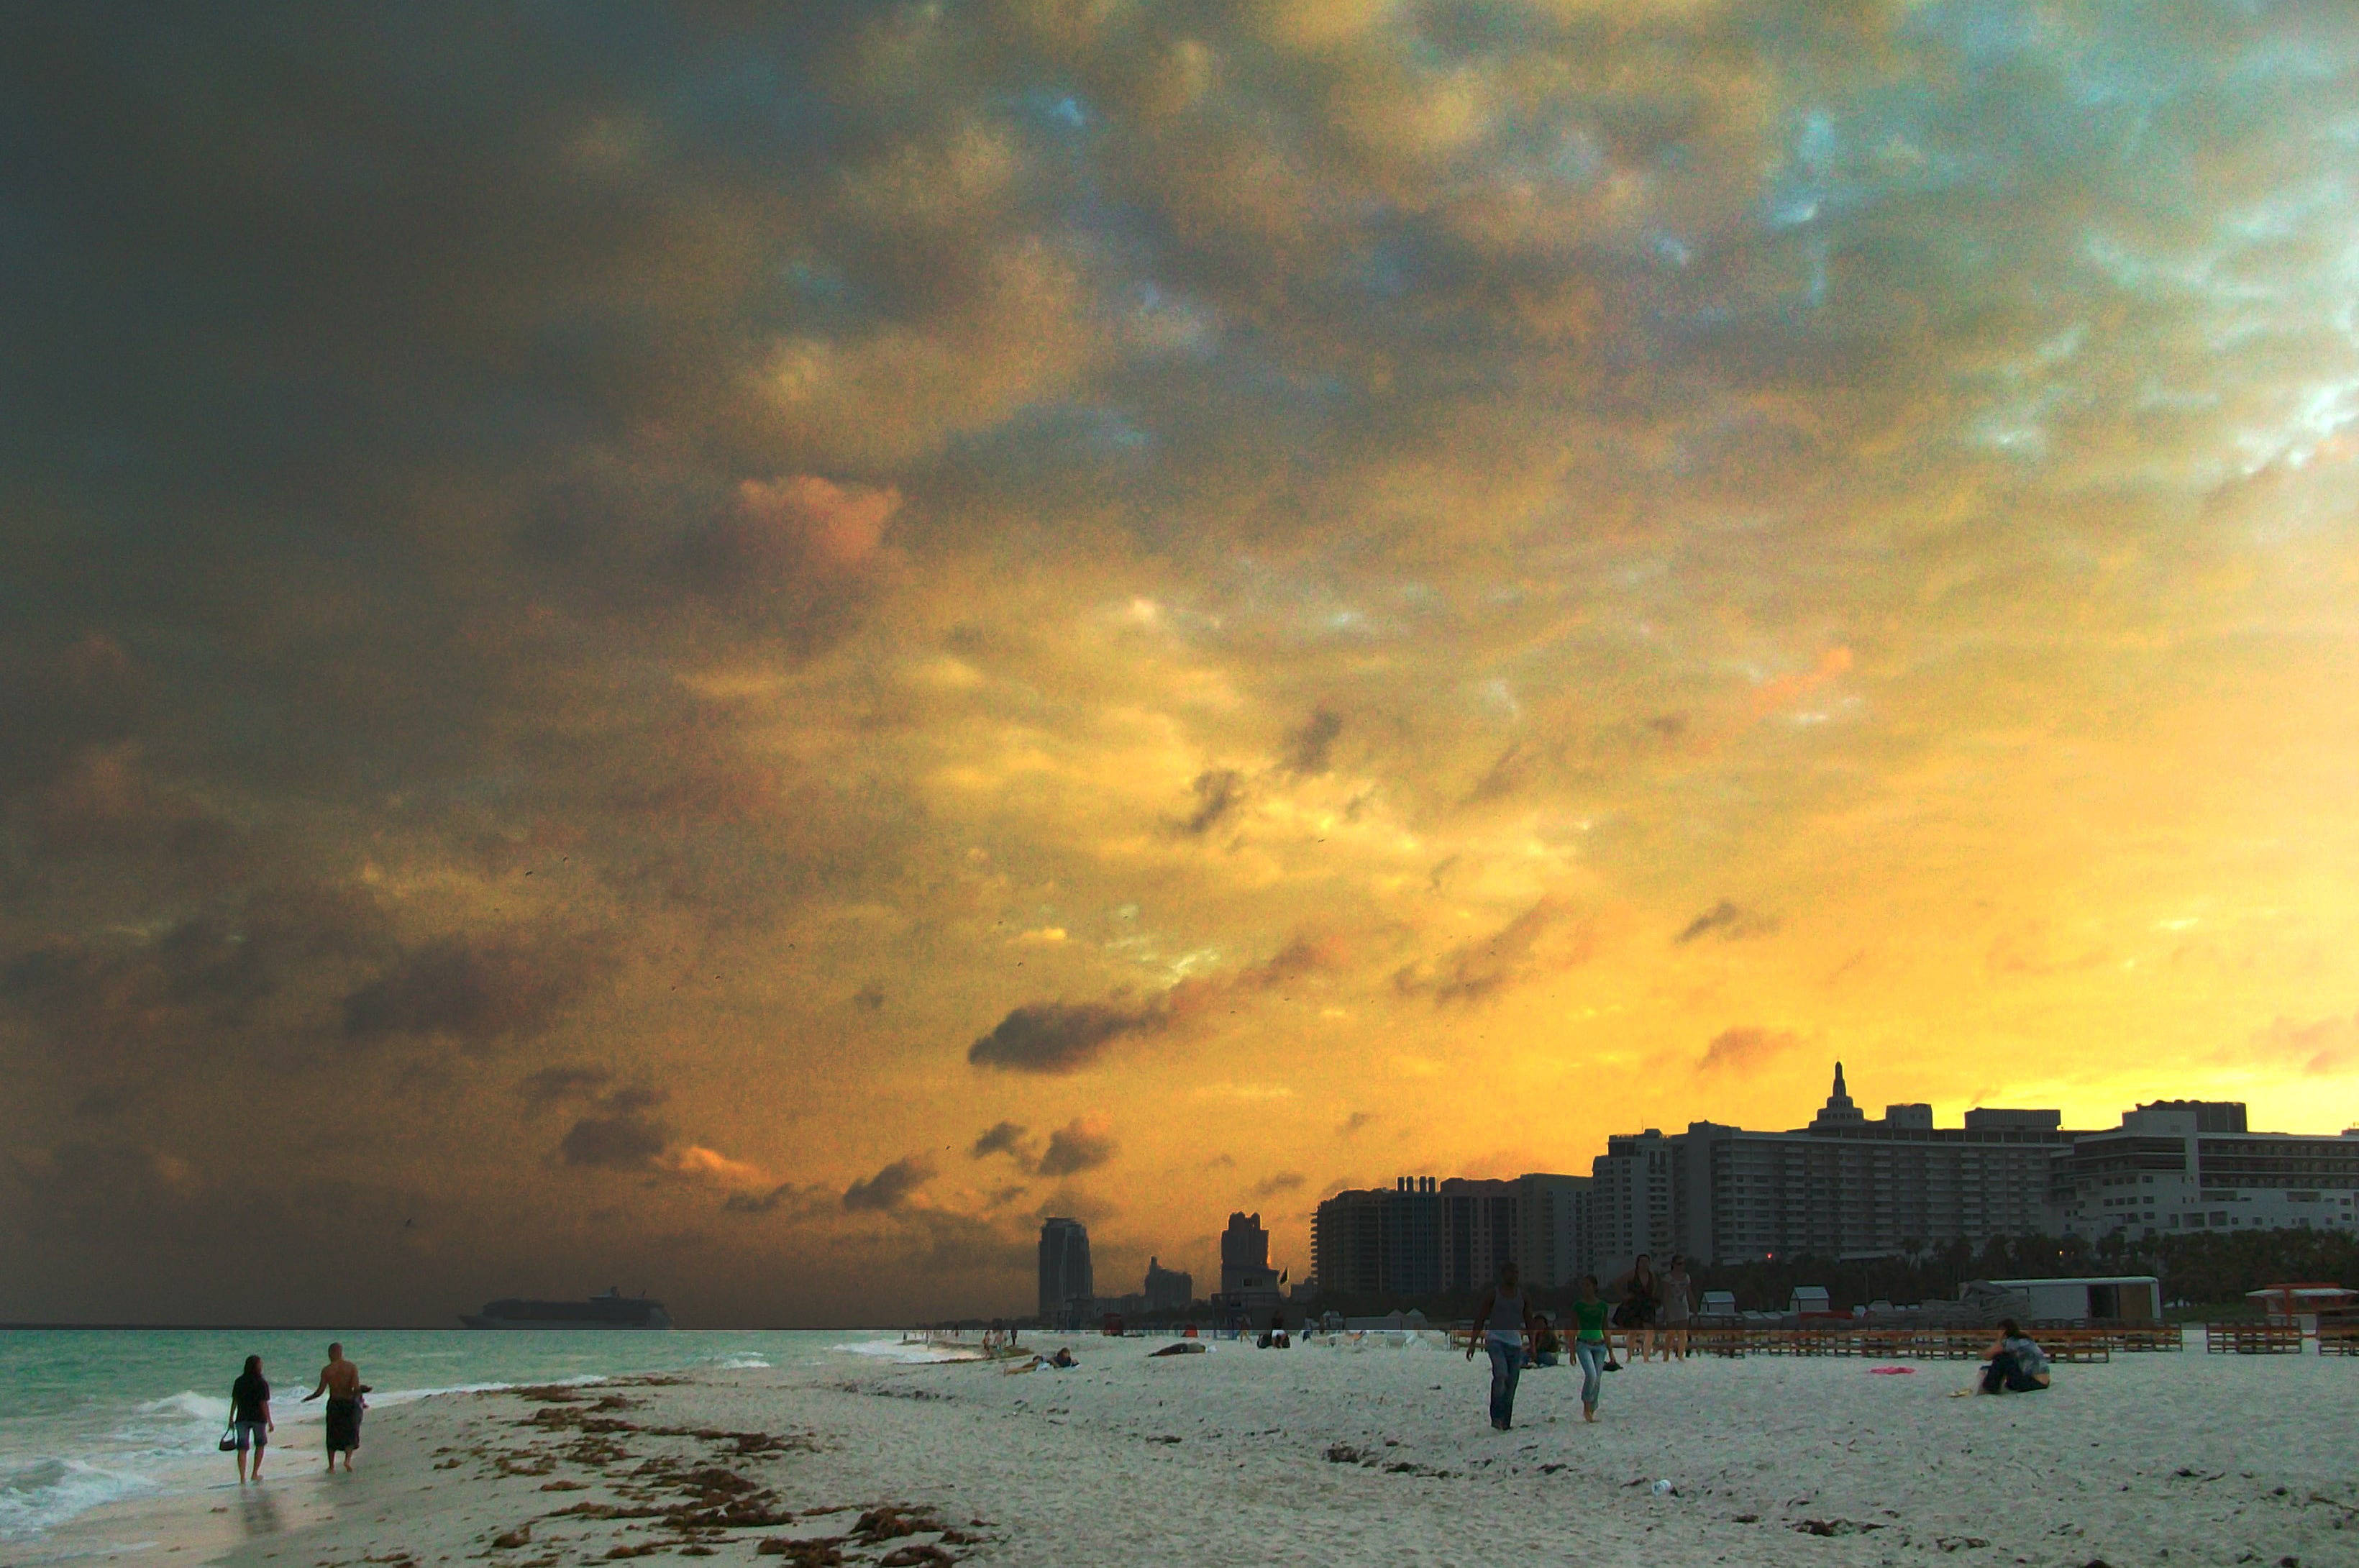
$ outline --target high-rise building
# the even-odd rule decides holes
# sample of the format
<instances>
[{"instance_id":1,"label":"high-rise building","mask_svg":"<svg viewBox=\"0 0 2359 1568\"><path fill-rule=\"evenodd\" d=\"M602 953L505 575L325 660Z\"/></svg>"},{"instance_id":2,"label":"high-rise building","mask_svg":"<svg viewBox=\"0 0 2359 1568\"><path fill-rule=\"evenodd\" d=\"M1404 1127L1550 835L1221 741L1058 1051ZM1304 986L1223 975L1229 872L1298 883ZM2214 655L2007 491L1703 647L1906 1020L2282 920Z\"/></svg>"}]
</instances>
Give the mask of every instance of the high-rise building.
<instances>
[{"instance_id":1,"label":"high-rise building","mask_svg":"<svg viewBox=\"0 0 2359 1568\"><path fill-rule=\"evenodd\" d=\"M1143 1292L1147 1311L1185 1310L1193 1301L1192 1277L1189 1272L1162 1269L1156 1258L1151 1257L1145 1278Z\"/></svg>"},{"instance_id":2,"label":"high-rise building","mask_svg":"<svg viewBox=\"0 0 2359 1568\"><path fill-rule=\"evenodd\" d=\"M1517 1239L1515 1253L1527 1284L1534 1289L1552 1290L1571 1285L1590 1268L1589 1217L1593 1178L1529 1172L1516 1179Z\"/></svg>"},{"instance_id":3,"label":"high-rise building","mask_svg":"<svg viewBox=\"0 0 2359 1568\"><path fill-rule=\"evenodd\" d=\"M1481 1290L1495 1281L1499 1265L1516 1257L1518 1188L1512 1181L1452 1179L1439 1183L1440 1289L1453 1290Z\"/></svg>"},{"instance_id":4,"label":"high-rise building","mask_svg":"<svg viewBox=\"0 0 2359 1568\"><path fill-rule=\"evenodd\" d=\"M2119 1128L2080 1135L2055 1164L2055 1201L2067 1232L2093 1238L2115 1232L2134 1241L2195 1231L2270 1228L2353 1229L2359 1198L2359 1128L2333 1137L2249 1132L2242 1102L2161 1101L2125 1113Z\"/></svg>"},{"instance_id":5,"label":"high-rise building","mask_svg":"<svg viewBox=\"0 0 2359 1568\"><path fill-rule=\"evenodd\" d=\"M1649 1255L1659 1270L1676 1249L1675 1163L1680 1151L1676 1141L1651 1128L1638 1134L1610 1137L1606 1152L1593 1160L1590 1196L1589 1268L1606 1283L1629 1271L1638 1255Z\"/></svg>"},{"instance_id":6,"label":"high-rise building","mask_svg":"<svg viewBox=\"0 0 2359 1568\"><path fill-rule=\"evenodd\" d=\"M1672 1149L1676 1220L1672 1236L1652 1247L1659 1265L1666 1246L1699 1263L1733 1263L1791 1254L1831 1258L1886 1255L1962 1239L1978 1245L1991 1236L2055 1233L2049 1197L2049 1163L2077 1136L2062 1129L2058 1111L1979 1108L1966 1112L1963 1127L1935 1128L1930 1105L1892 1105L1881 1120L1869 1120L1852 1101L1838 1063L1832 1093L1808 1127L1784 1132L1756 1132L1702 1121L1665 1141Z\"/></svg>"},{"instance_id":7,"label":"high-rise building","mask_svg":"<svg viewBox=\"0 0 2359 1568\"><path fill-rule=\"evenodd\" d=\"M1346 1190L1320 1203L1313 1222L1313 1277L1320 1290L1343 1295L1411 1297L1488 1287L1502 1263L1513 1258L1534 1288L1553 1289L1576 1279L1586 1260L1589 1178L1530 1173L1509 1181L1401 1176L1391 1189Z\"/></svg>"},{"instance_id":8,"label":"high-rise building","mask_svg":"<svg viewBox=\"0 0 2359 1568\"><path fill-rule=\"evenodd\" d=\"M1400 1177L1381 1209L1382 1290L1395 1296L1417 1297L1435 1294L1442 1288L1441 1248L1441 1202L1433 1177Z\"/></svg>"},{"instance_id":9,"label":"high-rise building","mask_svg":"<svg viewBox=\"0 0 2359 1568\"><path fill-rule=\"evenodd\" d=\"M1045 1325L1077 1326L1086 1319L1095 1299L1088 1236L1084 1225L1075 1218L1049 1217L1043 1220L1038 1245L1038 1316Z\"/></svg>"}]
</instances>

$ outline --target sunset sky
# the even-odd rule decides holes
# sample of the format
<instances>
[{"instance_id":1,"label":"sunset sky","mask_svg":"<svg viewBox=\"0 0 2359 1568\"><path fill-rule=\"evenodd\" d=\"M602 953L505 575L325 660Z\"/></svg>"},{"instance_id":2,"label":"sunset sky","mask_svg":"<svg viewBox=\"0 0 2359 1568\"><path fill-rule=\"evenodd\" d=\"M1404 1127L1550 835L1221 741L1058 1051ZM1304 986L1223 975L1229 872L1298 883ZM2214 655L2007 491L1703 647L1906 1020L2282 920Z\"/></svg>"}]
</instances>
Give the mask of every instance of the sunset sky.
<instances>
[{"instance_id":1,"label":"sunset sky","mask_svg":"<svg viewBox=\"0 0 2359 1568\"><path fill-rule=\"evenodd\" d=\"M945 0L908 5L13 6L0 25L0 1320L443 1322L495 1295L651 1290L687 1324L878 1322L1029 1310L1039 1216L1085 1219L1102 1290L1134 1289L1150 1253L1207 1279L1228 1212L1258 1210L1299 1279L1318 1198L1397 1175L1584 1171L1609 1133L1702 1119L1799 1126L1841 1058L1859 1102L2056 1105L2081 1127L2162 1095L2246 1099L2256 1128L2333 1132L2359 1119L2359 26L2347 4L1630 0L1284 5Z\"/></svg>"}]
</instances>

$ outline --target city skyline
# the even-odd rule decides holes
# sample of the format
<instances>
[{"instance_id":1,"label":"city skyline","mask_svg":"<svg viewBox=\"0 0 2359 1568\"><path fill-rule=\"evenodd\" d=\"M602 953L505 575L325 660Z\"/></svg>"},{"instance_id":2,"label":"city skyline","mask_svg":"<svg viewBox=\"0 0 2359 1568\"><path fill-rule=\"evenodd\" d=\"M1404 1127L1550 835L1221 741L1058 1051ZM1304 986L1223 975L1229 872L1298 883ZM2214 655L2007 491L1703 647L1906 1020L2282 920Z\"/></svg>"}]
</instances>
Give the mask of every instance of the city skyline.
<instances>
[{"instance_id":1,"label":"city skyline","mask_svg":"<svg viewBox=\"0 0 2359 1568\"><path fill-rule=\"evenodd\" d=\"M1316 1201L1421 1170L1504 1180L1581 1163L1637 1128L1803 1126L1838 1058L1871 1103L2047 1106L2084 1127L2159 1097L2247 1103L2255 1127L2335 1129L2359 1122L2359 150L2341 72L2359 49L2350 8L1685 0L677 7L595 3L472 16L342 5L9 7L0 24L0 1321L448 1321L488 1300L647 1287L685 1323L908 1321L1027 1310L1044 1218L1085 1224L1099 1277L1138 1280L1150 1255L1210 1286L1227 1214L1261 1214L1279 1265L1306 1266Z\"/></svg>"}]
</instances>

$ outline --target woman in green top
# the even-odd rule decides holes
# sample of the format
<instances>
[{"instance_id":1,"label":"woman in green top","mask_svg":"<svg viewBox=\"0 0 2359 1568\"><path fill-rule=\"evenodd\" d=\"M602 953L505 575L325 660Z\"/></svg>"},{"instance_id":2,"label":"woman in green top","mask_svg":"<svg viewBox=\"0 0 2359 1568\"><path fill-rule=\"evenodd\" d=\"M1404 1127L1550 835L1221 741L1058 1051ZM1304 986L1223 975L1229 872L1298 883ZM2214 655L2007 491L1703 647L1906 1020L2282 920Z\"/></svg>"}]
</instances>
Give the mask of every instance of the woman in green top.
<instances>
[{"instance_id":1,"label":"woman in green top","mask_svg":"<svg viewBox=\"0 0 2359 1568\"><path fill-rule=\"evenodd\" d=\"M1585 1421L1594 1422L1602 1382L1602 1372L1612 1356L1606 1335L1609 1310L1599 1293L1598 1282L1593 1274L1581 1278L1579 1296L1571 1307L1576 1329L1572 1349L1582 1374L1582 1399Z\"/></svg>"}]
</instances>

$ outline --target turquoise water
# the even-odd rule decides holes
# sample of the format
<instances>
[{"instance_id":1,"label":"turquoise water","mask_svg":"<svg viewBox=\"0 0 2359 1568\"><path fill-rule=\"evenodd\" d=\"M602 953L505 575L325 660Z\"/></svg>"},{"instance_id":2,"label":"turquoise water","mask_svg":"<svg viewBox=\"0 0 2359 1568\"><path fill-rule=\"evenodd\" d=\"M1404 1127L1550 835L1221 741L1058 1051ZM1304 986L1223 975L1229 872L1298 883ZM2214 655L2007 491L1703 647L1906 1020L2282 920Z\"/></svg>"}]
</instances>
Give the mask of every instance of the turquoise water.
<instances>
[{"instance_id":1,"label":"turquoise water","mask_svg":"<svg viewBox=\"0 0 2359 1568\"><path fill-rule=\"evenodd\" d=\"M28 1541L92 1507L130 1497L177 1491L214 1481L232 1461L214 1448L228 1410L228 1389L247 1355L260 1355L273 1391L275 1463L316 1461L321 1403L299 1404L316 1379L329 1335L320 1332L248 1331L0 1330L0 1541ZM777 1367L815 1365L846 1354L849 1345L898 1335L833 1331L654 1332L604 1331L493 1332L413 1330L348 1333L342 1339L380 1408L438 1391L590 1378L707 1367Z\"/></svg>"}]
</instances>

